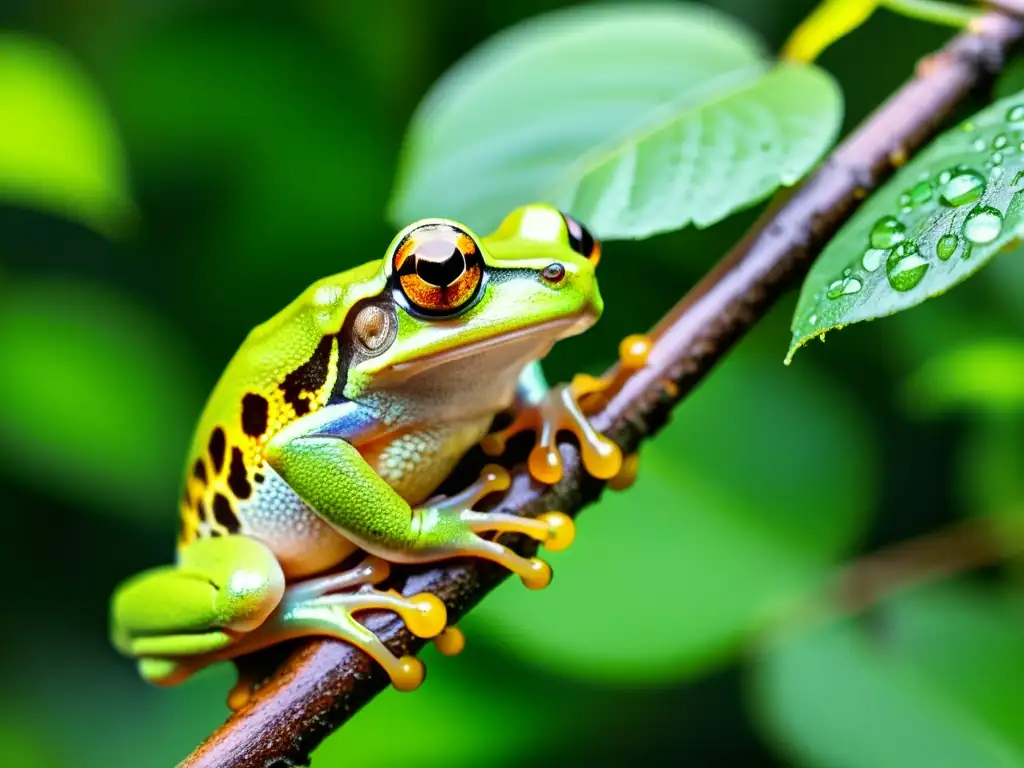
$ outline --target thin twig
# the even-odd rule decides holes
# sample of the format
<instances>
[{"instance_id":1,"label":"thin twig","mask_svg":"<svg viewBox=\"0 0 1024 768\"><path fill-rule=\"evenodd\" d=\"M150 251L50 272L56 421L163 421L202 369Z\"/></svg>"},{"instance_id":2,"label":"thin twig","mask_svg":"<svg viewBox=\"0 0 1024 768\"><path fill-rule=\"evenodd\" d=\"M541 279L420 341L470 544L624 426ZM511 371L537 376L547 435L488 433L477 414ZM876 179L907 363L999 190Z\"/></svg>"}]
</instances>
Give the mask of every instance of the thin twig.
<instances>
[{"instance_id":1,"label":"thin twig","mask_svg":"<svg viewBox=\"0 0 1024 768\"><path fill-rule=\"evenodd\" d=\"M792 609L777 616L751 639L750 649L755 651L774 646L780 639L804 633L822 624L863 613L899 594L966 572L1007 562L1024 555L1024 521L1015 509L1012 514L976 516L905 541L901 541L852 560L838 568L824 584Z\"/></svg>"},{"instance_id":2,"label":"thin twig","mask_svg":"<svg viewBox=\"0 0 1024 768\"><path fill-rule=\"evenodd\" d=\"M1024 23L1004 13L992 10L919 66L913 78L832 153L826 162L797 189L782 197L762 216L736 248L671 311L653 331L654 345L647 366L634 373L593 421L629 454L663 425L671 410L711 369L720 358L808 268L811 261L870 190L891 173L894 166L931 136L974 88L1000 70L1008 53L1024 33ZM245 707L236 713L182 764L195 768L276 768L308 764L310 751L388 684L388 677L366 654L338 641L315 640L294 651ZM603 485L581 472L576 449L568 444L561 446L566 472L563 480L554 487L539 486L517 467L509 494L498 508L529 515L556 509L573 515L599 496ZM444 599L454 623L507 575L488 563L455 561L444 566L412 573L401 587L405 595L428 590ZM409 634L395 615L377 614L365 621L396 654L416 652L423 643ZM1000 0L1004 10L1013 1Z\"/></svg>"}]
</instances>

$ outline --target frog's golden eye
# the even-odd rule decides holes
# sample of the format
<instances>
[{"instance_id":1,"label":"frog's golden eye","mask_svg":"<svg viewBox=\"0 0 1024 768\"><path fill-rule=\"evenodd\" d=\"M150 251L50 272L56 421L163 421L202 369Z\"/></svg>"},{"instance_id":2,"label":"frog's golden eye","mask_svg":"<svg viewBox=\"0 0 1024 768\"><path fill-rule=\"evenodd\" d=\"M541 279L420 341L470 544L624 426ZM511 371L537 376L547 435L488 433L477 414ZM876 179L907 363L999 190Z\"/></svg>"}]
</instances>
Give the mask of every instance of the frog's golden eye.
<instances>
[{"instance_id":1,"label":"frog's golden eye","mask_svg":"<svg viewBox=\"0 0 1024 768\"><path fill-rule=\"evenodd\" d=\"M482 282L483 272L482 258L475 241L465 232L449 224L430 224L414 230L405 237L397 249L394 258L394 270L401 292L414 308L427 314L438 315L453 314L466 307L476 295Z\"/></svg>"},{"instance_id":2,"label":"frog's golden eye","mask_svg":"<svg viewBox=\"0 0 1024 768\"><path fill-rule=\"evenodd\" d=\"M586 258L596 267L600 260L601 250L600 243L593 236L578 220L567 214L562 214L566 224L570 248Z\"/></svg>"}]
</instances>

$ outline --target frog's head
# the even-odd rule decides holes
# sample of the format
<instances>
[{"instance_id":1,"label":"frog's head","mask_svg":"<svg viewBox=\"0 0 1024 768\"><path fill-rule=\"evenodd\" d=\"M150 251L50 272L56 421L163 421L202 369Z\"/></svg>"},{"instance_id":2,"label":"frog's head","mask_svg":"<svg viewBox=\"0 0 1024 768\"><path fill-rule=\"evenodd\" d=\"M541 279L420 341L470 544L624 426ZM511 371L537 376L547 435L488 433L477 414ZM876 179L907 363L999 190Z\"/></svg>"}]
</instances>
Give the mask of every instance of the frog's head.
<instances>
[{"instance_id":1,"label":"frog's head","mask_svg":"<svg viewBox=\"0 0 1024 768\"><path fill-rule=\"evenodd\" d=\"M490 237L480 238L464 226L448 219L424 219L404 229L394 239L381 266L386 287L381 295L354 308L348 324L358 352L350 363L349 380L361 390L407 379L441 367L477 370L477 376L489 376L545 355L555 341L589 329L601 313L603 305L595 274L601 247L579 222L547 205L528 205L513 211Z\"/></svg>"}]
</instances>

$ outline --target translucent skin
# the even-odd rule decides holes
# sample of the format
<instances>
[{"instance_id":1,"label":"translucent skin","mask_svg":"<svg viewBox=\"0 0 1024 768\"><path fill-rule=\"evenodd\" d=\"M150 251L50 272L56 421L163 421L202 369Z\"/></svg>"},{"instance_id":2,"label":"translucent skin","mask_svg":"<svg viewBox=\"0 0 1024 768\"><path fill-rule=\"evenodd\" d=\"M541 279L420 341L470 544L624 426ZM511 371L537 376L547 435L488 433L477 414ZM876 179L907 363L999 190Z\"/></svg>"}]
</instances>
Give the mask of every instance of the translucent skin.
<instances>
[{"instance_id":1,"label":"translucent skin","mask_svg":"<svg viewBox=\"0 0 1024 768\"><path fill-rule=\"evenodd\" d=\"M394 657L352 614L369 609L395 610L419 637L438 637L445 628L445 606L430 595L404 596L375 589L391 562L426 562L461 556L483 557L511 569L532 589L550 582L550 566L536 558L525 559L494 540L494 532L521 532L556 550L573 541L572 520L554 512L534 520L471 509L476 500L509 486L504 470L489 466L474 485L450 499L426 500L469 448L481 441L496 413L517 406L516 420L545 433L568 429L579 435L586 467L603 479L617 474L622 462L616 447L589 427L572 391L555 390L549 398L535 364L557 340L584 331L603 310L594 270L599 250L592 240L581 248L579 225L547 206L532 205L514 211L491 236L481 239L457 223L439 219L418 222L398 234L383 259L316 282L275 317L253 330L228 365L199 421L185 472L178 564L144 572L122 584L113 596L112 617L113 642L124 653L139 658L142 676L161 684L175 684L207 664L294 637L320 635L341 638L367 651L387 669L397 689L415 689L424 674L418 659ZM444 276L450 289L429 283L439 264L405 264L438 244L458 245L465 269ZM454 298L464 302L453 311L416 303ZM537 473L541 480L557 481L549 465ZM358 549L366 554L350 568L342 567ZM242 687L231 693L236 705L248 697Z\"/></svg>"}]
</instances>

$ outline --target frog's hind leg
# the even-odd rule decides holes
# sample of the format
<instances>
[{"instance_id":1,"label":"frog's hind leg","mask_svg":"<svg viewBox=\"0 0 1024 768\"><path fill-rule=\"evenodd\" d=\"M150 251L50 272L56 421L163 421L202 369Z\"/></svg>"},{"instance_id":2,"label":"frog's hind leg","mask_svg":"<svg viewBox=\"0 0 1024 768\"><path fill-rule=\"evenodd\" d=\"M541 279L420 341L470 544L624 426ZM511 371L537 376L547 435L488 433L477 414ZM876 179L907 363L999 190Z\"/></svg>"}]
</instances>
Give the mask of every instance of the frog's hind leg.
<instances>
[{"instance_id":1,"label":"frog's hind leg","mask_svg":"<svg viewBox=\"0 0 1024 768\"><path fill-rule=\"evenodd\" d=\"M154 683L164 685L178 684L207 663L209 656L232 646L239 637L261 625L280 603L285 587L285 578L273 553L262 543L249 537L234 535L197 540L182 551L179 564L146 571L124 582L116 591L112 606L112 633L115 646L124 653L141 659L139 667L142 676Z\"/></svg>"}]
</instances>

